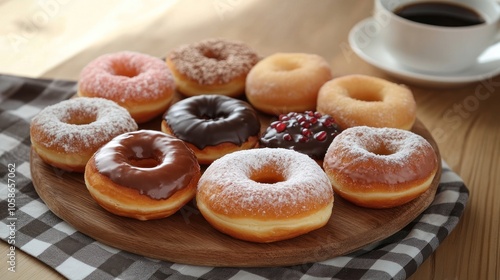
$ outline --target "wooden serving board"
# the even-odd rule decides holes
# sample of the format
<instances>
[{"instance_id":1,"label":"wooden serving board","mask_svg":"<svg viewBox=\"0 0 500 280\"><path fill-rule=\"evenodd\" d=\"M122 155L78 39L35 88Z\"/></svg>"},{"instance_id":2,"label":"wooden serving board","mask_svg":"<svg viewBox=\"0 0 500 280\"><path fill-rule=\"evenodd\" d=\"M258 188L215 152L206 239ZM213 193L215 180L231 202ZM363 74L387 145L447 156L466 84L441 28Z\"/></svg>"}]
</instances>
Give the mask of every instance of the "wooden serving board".
<instances>
[{"instance_id":1,"label":"wooden serving board","mask_svg":"<svg viewBox=\"0 0 500 280\"><path fill-rule=\"evenodd\" d=\"M399 231L414 219L429 206L434 199L441 175L441 165L433 181L431 188L418 198L402 206L390 209L376 210L358 207L336 196L332 215L327 225L322 228L293 239L266 244L255 243L238 240L217 231L205 221L193 202L188 204L175 214L161 220L142 221L116 216L104 210L92 199L84 183L83 174L65 172L44 163L32 149L30 165L33 183L39 195L53 213L73 226L79 231L105 244L127 251L148 257L173 262L196 265L245 267L262 266L284 266L321 261L337 256L349 253L373 242L381 240ZM438 156L439 164L441 160L437 145L429 132L418 119L412 131L426 138L433 146ZM158 121L149 124L144 128L160 129Z\"/></svg>"}]
</instances>

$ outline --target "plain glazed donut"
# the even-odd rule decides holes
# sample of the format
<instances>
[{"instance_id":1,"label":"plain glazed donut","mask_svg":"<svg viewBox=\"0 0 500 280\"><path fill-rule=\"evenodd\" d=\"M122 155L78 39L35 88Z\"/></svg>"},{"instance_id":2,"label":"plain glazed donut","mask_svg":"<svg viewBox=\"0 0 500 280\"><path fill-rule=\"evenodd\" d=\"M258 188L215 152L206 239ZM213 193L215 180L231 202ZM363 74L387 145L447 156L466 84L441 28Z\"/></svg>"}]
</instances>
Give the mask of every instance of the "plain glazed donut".
<instances>
[{"instance_id":1,"label":"plain glazed donut","mask_svg":"<svg viewBox=\"0 0 500 280\"><path fill-rule=\"evenodd\" d=\"M351 75L337 78L328 82L320 89L317 101L317 109L319 112L333 116L343 129L355 126L388 127L411 130L416 118L416 103L410 89L404 86L393 83L379 78L361 75Z\"/></svg>"},{"instance_id":2,"label":"plain glazed donut","mask_svg":"<svg viewBox=\"0 0 500 280\"><path fill-rule=\"evenodd\" d=\"M30 125L30 133L32 146L42 160L53 166L69 171L83 172L87 162L97 149L116 136L123 133L138 130L137 125L126 110L114 102L106 99L81 97L63 101L51 106L46 107L33 118Z\"/></svg>"},{"instance_id":3,"label":"plain glazed donut","mask_svg":"<svg viewBox=\"0 0 500 280\"><path fill-rule=\"evenodd\" d=\"M372 208L387 208L401 205L414 199L426 191L430 186L438 168L437 156L431 145L422 137L412 132L404 130L391 128L378 128L359 126L345 130L333 140L325 156L323 167L331 182L335 192L344 198L360 206Z\"/></svg>"},{"instance_id":4,"label":"plain glazed donut","mask_svg":"<svg viewBox=\"0 0 500 280\"><path fill-rule=\"evenodd\" d=\"M333 201L333 191L328 178L317 163L306 155L286 149L261 148L231 153L217 160L209 166L200 179L196 196L197 206L204 217L213 227L222 232L239 239L256 242L270 242L292 238L322 227L327 223L332 213Z\"/></svg>"},{"instance_id":5,"label":"plain glazed donut","mask_svg":"<svg viewBox=\"0 0 500 280\"><path fill-rule=\"evenodd\" d=\"M174 81L171 72L161 59L144 54L127 51L103 55L97 58L84 67L81 72L78 87L78 95L89 97L100 97L112 100L127 109L137 123L143 123L163 113L168 107L172 101L175 87Z\"/></svg>"},{"instance_id":6,"label":"plain glazed donut","mask_svg":"<svg viewBox=\"0 0 500 280\"><path fill-rule=\"evenodd\" d=\"M173 50L168 56L166 62L174 76L177 90L187 96L192 96L204 94L218 94L235 97L244 93L246 77L251 68L257 63L259 59L257 54L250 48L242 42L232 41L221 39L208 39L196 43L183 45Z\"/></svg>"},{"instance_id":7,"label":"plain glazed donut","mask_svg":"<svg viewBox=\"0 0 500 280\"><path fill-rule=\"evenodd\" d=\"M284 113L295 112L301 112L309 110L314 111L316 108L316 102L319 89L326 82L332 78L331 70L326 60L317 55L301 53L277 53L265 58L255 65L247 76L246 87L246 95L249 102L257 109L268 114L277 115Z\"/></svg>"},{"instance_id":8,"label":"plain glazed donut","mask_svg":"<svg viewBox=\"0 0 500 280\"><path fill-rule=\"evenodd\" d=\"M202 95L187 98L172 105L168 111L164 116L161 127L162 131L172 135L184 141L193 150L197 157L200 164L208 164L228 153L253 148L258 144L260 132L260 122L257 114L253 108L247 103L243 101L229 97L220 95Z\"/></svg>"},{"instance_id":9,"label":"plain glazed donut","mask_svg":"<svg viewBox=\"0 0 500 280\"><path fill-rule=\"evenodd\" d=\"M196 192L196 186L200 176L200 167L192 151L180 140L158 131L141 130L134 132L126 133L116 137L99 149L89 161L86 167L84 177L87 188L97 203L110 212L118 215L143 220L157 219L167 217L173 214L194 197Z\"/></svg>"}]
</instances>

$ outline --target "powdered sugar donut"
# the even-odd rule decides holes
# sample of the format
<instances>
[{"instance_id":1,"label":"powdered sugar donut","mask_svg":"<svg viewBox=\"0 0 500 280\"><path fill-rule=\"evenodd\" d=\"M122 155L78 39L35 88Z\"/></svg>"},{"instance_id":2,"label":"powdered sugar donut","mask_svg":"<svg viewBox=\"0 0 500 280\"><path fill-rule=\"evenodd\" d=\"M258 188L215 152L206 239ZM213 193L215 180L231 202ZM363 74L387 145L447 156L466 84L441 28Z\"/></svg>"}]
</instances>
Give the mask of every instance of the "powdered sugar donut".
<instances>
[{"instance_id":1,"label":"powdered sugar donut","mask_svg":"<svg viewBox=\"0 0 500 280\"><path fill-rule=\"evenodd\" d=\"M81 97L64 101L45 108L31 120L30 132L32 147L45 162L59 168L70 171L83 172L87 162L95 151L114 137L123 133L137 130L138 126L127 111L112 101L100 98L91 98Z\"/></svg>"},{"instance_id":2,"label":"powdered sugar donut","mask_svg":"<svg viewBox=\"0 0 500 280\"><path fill-rule=\"evenodd\" d=\"M322 85L332 78L331 70L329 65L324 58L318 55L302 53L276 53L263 59L253 67L247 77L245 92L249 102L257 109L263 112L274 115L292 112L315 111L318 92Z\"/></svg>"},{"instance_id":3,"label":"powdered sugar donut","mask_svg":"<svg viewBox=\"0 0 500 280\"><path fill-rule=\"evenodd\" d=\"M327 176L316 162L306 155L292 150L277 148L262 148L235 152L224 156L211 164L202 176L198 184L196 199L199 210L209 223L222 232L240 239L257 242L270 242L287 239L300 235L321 227L327 223L332 213L333 201L333 191Z\"/></svg>"},{"instance_id":4,"label":"powdered sugar donut","mask_svg":"<svg viewBox=\"0 0 500 280\"><path fill-rule=\"evenodd\" d=\"M185 95L190 96L205 94L219 94L233 97L243 94L245 87L245 82L247 75L250 70L258 61L258 55L250 48L242 42L232 41L221 39L208 39L196 43L183 45L173 50L168 56L166 61L174 76L177 90Z\"/></svg>"},{"instance_id":5,"label":"powdered sugar donut","mask_svg":"<svg viewBox=\"0 0 500 280\"><path fill-rule=\"evenodd\" d=\"M100 97L114 101L128 110L137 123L143 123L163 113L168 107L172 101L175 87L174 81L171 72L161 59L136 52L125 51L121 52L102 55L91 62L81 71L78 87L78 95L86 97Z\"/></svg>"},{"instance_id":6,"label":"powdered sugar donut","mask_svg":"<svg viewBox=\"0 0 500 280\"><path fill-rule=\"evenodd\" d=\"M431 145L422 137L412 132L404 130L391 128L376 128L364 126L359 126L344 130L332 142L325 156L323 166L326 173L329 177L335 192L344 198L358 205L373 208L386 208L401 205L410 201L417 197L429 188L438 168L437 156Z\"/></svg>"}]
</instances>

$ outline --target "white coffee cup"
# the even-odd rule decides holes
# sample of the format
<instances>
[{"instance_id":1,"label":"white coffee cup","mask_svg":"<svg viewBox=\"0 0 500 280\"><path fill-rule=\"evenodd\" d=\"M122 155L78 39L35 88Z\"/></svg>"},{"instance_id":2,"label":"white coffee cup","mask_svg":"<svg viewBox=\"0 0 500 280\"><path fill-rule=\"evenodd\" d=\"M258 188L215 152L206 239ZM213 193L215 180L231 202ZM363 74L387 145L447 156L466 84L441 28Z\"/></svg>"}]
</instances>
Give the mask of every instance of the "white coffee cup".
<instances>
[{"instance_id":1,"label":"white coffee cup","mask_svg":"<svg viewBox=\"0 0 500 280\"><path fill-rule=\"evenodd\" d=\"M479 56L489 47L500 41L500 5L493 0L431 0L442 2L461 4L475 11L484 19L486 23L462 27L446 27L415 22L396 15L394 11L402 6L419 2L429 2L429 0L375 0L374 20L380 25L380 34L382 43L390 55L402 66L414 70L426 73L453 73L462 71L476 64Z\"/></svg>"}]
</instances>

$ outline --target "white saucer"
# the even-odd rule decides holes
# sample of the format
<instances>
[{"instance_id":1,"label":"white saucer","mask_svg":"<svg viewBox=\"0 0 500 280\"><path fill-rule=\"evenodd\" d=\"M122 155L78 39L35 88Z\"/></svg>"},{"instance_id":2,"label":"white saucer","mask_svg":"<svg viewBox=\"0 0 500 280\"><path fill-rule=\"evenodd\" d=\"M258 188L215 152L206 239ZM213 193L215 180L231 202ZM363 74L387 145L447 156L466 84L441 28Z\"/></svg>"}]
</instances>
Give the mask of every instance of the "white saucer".
<instances>
[{"instance_id":1,"label":"white saucer","mask_svg":"<svg viewBox=\"0 0 500 280\"><path fill-rule=\"evenodd\" d=\"M401 66L386 50L381 44L379 37L379 27L372 17L360 22L353 27L349 34L349 43L354 52L361 58L368 63L376 67L401 80L414 84L432 87L455 87L477 81L489 79L500 73L500 43L491 47L480 57L475 65L461 72L449 74L431 74L423 72L418 72Z\"/></svg>"}]
</instances>

